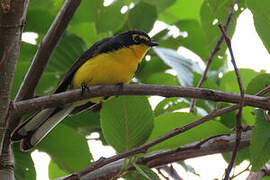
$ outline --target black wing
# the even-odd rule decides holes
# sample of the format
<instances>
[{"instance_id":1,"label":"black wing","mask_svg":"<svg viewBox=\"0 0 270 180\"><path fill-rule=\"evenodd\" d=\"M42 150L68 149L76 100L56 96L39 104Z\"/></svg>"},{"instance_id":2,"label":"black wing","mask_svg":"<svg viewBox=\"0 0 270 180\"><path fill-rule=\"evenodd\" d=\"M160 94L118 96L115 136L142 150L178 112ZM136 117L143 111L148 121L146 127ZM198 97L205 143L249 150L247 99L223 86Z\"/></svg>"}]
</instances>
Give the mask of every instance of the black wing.
<instances>
[{"instance_id":1,"label":"black wing","mask_svg":"<svg viewBox=\"0 0 270 180\"><path fill-rule=\"evenodd\" d=\"M59 93L65 91L68 87L71 82L73 77L75 73L79 68L82 65L88 60L100 53L102 50L102 45L105 43L109 42L112 38L113 37L107 37L109 38L105 38L99 41L94 44L87 50L76 60L68 71L65 75L62 80L59 84L57 89L56 89L55 93Z\"/></svg>"}]
</instances>

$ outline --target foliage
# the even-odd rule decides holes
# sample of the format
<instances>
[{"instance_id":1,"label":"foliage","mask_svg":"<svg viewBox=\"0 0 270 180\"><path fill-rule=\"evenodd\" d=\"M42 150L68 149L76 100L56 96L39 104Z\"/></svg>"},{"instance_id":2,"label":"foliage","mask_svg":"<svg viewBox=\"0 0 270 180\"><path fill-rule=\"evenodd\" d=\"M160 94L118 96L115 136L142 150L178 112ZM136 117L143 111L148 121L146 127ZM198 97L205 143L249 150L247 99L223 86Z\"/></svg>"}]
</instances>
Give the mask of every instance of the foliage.
<instances>
[{"instance_id":1,"label":"foliage","mask_svg":"<svg viewBox=\"0 0 270 180\"><path fill-rule=\"evenodd\" d=\"M66 32L54 52L36 91L36 95L45 95L53 92L58 82L78 56L93 43L107 36L113 35L128 29L140 29L149 33L157 20L162 21L168 25L164 30L157 29L153 37L161 46L149 52L150 59L143 61L134 81L140 83L188 86L196 86L202 75L203 69L193 60L184 56L177 50L179 46L185 47L200 57L202 64L206 62L220 35L217 24L226 22L229 7L233 0L203 0L115 0L112 4L104 6L102 0L84 0L69 25ZM86 111L72 117L68 117L55 128L36 148L49 154L52 160L49 167L49 178L56 178L79 170L91 163L92 156L89 150L85 136L93 132L101 132L102 141L114 147L118 153L138 146L175 128L180 127L201 117L201 112L208 113L216 106L215 102L198 101L196 114L176 112L189 107L191 100L182 98L166 98L157 104L154 110L150 107L147 97L131 96L124 96L108 100L104 105L100 113L96 112ZM36 0L31 0L27 16L27 21L24 31L38 33L37 45L22 42L21 50L12 92L12 97L14 97L37 49L41 41L64 1L60 0L55 1L51 0L42 1ZM243 112L243 123L247 125L255 125L249 151L245 150L243 156L237 159L237 164L246 159L250 159L254 170L259 169L265 162L269 161L269 123L265 119L262 111L257 109L255 117L251 112L255 109L247 106ZM155 150L172 149L215 135L233 132L228 128L233 128L235 123L235 113L233 112L222 116L153 147L151 151ZM252 11L256 29L269 53L270 51L269 43L270 39L268 31L270 27L269 1L241 0L231 22L227 33L231 38L235 29L237 19L246 6ZM239 92L234 71L228 72L227 65L226 47L224 43L211 65L211 73L203 87L226 91ZM248 94L254 94L269 84L270 74L260 73L250 69L240 69L240 74ZM15 171L17 179L35 179L34 166L29 153L23 153L19 151L17 145L13 145L13 149L15 156ZM152 178L157 179L155 173L143 166L136 165L136 173L127 175L125 179L131 179L140 175L147 179ZM188 35L173 36L169 29L173 26ZM223 156L228 159L228 154Z\"/></svg>"}]
</instances>

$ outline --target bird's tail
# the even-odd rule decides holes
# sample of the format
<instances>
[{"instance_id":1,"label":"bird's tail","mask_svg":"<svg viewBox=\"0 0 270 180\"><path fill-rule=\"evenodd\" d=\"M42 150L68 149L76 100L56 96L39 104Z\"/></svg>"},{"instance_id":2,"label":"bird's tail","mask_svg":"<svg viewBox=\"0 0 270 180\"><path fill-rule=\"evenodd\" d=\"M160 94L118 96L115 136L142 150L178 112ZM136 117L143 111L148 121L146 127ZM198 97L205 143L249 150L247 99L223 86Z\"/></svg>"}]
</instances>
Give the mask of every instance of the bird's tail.
<instances>
[{"instance_id":1,"label":"bird's tail","mask_svg":"<svg viewBox=\"0 0 270 180\"><path fill-rule=\"evenodd\" d=\"M11 139L13 141L20 141L21 139L21 149L22 151L26 151L30 149L42 140L55 126L71 112L74 108L74 106L70 105L62 108L56 107L58 108L49 108L41 111L36 114L16 128L12 134Z\"/></svg>"}]
</instances>

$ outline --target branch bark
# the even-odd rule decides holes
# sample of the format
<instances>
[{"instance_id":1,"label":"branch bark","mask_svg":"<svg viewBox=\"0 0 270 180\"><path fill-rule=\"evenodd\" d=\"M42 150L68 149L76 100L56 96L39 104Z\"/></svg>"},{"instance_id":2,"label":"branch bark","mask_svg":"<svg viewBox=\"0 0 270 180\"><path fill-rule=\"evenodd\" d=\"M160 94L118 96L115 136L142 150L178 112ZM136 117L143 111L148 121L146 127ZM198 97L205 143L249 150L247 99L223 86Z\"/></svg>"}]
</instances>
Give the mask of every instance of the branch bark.
<instances>
[{"instance_id":1,"label":"branch bark","mask_svg":"<svg viewBox=\"0 0 270 180\"><path fill-rule=\"evenodd\" d=\"M240 103L241 97L238 93L226 92L217 90L201 88L187 88L175 86L156 85L136 84L131 84L129 85L125 85L119 89L119 86L111 85L90 86L88 91L84 92L83 97L81 94L81 90L79 89L69 91L57 94L35 98L28 100L21 101L14 103L14 106L12 114L15 116L20 116L26 113L38 110L45 108L59 106L76 101L93 97L106 96L133 95L158 95L166 97L187 97L196 98L214 101L219 101L235 103ZM260 97L252 95L245 95L244 102L245 105L257 107L269 110L270 108L270 104L268 99L264 97Z\"/></svg>"},{"instance_id":2,"label":"branch bark","mask_svg":"<svg viewBox=\"0 0 270 180\"><path fill-rule=\"evenodd\" d=\"M153 168L157 167L171 163L181 161L192 158L207 155L219 153L229 152L233 150L235 143L235 134L231 134L209 139L208 141L202 141L203 143L199 142L184 146L179 148L175 150L164 151L154 152L138 159L137 163L145 165L149 167L149 168ZM120 158L120 160L113 162L91 172L88 172L80 176L80 180L93 179L105 179L108 177L112 177L118 175L121 170L124 160ZM249 146L251 135L251 131L244 132L242 135L240 146L241 149ZM71 175L72 176L64 177L59 179L71 180L76 180L77 176ZM128 170L133 170L133 167L129 167ZM81 174L79 172L75 174ZM196 145L200 144L200 146Z\"/></svg>"},{"instance_id":3,"label":"branch bark","mask_svg":"<svg viewBox=\"0 0 270 180\"><path fill-rule=\"evenodd\" d=\"M10 102L10 96L12 84L16 68L17 61L19 54L21 37L25 21L28 4L28 0L15 0L11 1L1 1L0 14L0 82L1 86L0 91L0 154L0 179L4 179L8 180L10 179L14 179L13 169L12 162L13 164L12 156L9 149L7 151L3 151L2 148L6 131L8 110Z\"/></svg>"}]
</instances>

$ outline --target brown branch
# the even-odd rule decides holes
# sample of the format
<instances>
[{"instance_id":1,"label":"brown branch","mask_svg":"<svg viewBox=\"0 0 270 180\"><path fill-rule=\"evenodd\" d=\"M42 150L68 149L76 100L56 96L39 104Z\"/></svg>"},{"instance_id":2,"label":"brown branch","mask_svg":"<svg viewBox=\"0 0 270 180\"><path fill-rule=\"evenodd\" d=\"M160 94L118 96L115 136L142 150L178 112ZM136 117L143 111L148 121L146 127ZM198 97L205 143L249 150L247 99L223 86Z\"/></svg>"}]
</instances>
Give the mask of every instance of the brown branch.
<instances>
[{"instance_id":1,"label":"brown branch","mask_svg":"<svg viewBox=\"0 0 270 180\"><path fill-rule=\"evenodd\" d=\"M220 49L220 47L224 39L224 36L225 35L221 34L214 49L210 54L210 57L208 58L206 67L200 80L196 87L199 88L201 88L203 84L206 80L207 78L207 74L214 57L216 54ZM231 5L229 9L229 10L226 22L224 28L226 32L230 23L234 13L234 7L236 3L238 3L239 0L234 0L234 1ZM193 112L196 103L196 99L192 99L190 107L190 112Z\"/></svg>"},{"instance_id":2,"label":"brown branch","mask_svg":"<svg viewBox=\"0 0 270 180\"><path fill-rule=\"evenodd\" d=\"M64 179L69 179L71 180L71 178L77 179L79 177L87 174L86 178L93 171L94 175L97 169L99 169L103 170L104 169L100 167L106 166L107 167L111 167L110 163L115 162L119 163L119 159L125 158L132 155L138 154L138 153L147 151L148 148L165 140L175 136L188 130L216 117L221 115L235 110L239 108L239 104L238 104L218 110L216 110L205 116L195 121L180 128L177 128L170 132L158 138L138 147L133 149L108 158L102 158L80 171L71 175L66 178L61 178ZM261 96L268 92L269 91L265 91L261 90L260 92L255 95ZM201 143L205 143L205 141L202 141L202 142L195 145L197 147L201 147ZM173 155L172 158L176 161L180 161L185 159L176 159ZM225 145L227 146L222 146L223 151L224 150L230 146ZM112 171L114 172L112 173L118 174L119 172ZM217 144L219 145L221 143L214 143L212 144ZM166 158L162 158L162 160L166 160ZM104 174L102 173L97 173L97 175L100 174ZM120 167L121 169L122 165L121 163ZM171 162L166 162L167 164ZM250 140L250 136L249 134L249 138ZM244 138L242 138L242 142ZM234 142L233 140L233 144L234 146ZM241 145L240 143L240 147L241 149ZM208 154L203 154L206 155Z\"/></svg>"},{"instance_id":3,"label":"brown branch","mask_svg":"<svg viewBox=\"0 0 270 180\"><path fill-rule=\"evenodd\" d=\"M2 148L5 141L6 128L7 124L7 120L8 108L10 103L11 89L16 69L16 66L19 54L20 48L20 42L24 24L26 16L26 13L29 1L27 0L11 0L13 1L6 0L2 0L0 10L0 48L1 52L0 57L0 82L1 86L0 91L0 167L0 179L11 180L9 179L14 179L14 169L13 165L14 159L9 145L7 149Z\"/></svg>"},{"instance_id":4,"label":"brown branch","mask_svg":"<svg viewBox=\"0 0 270 180\"><path fill-rule=\"evenodd\" d=\"M113 156L109 158L103 158L93 163L89 166L76 174L73 175L76 176L82 176L94 170L102 167L110 163L129 156L141 153L145 153L149 148L170 138L182 133L212 119L220 115L231 111L234 110L234 107L227 107L220 110L218 110L214 111L207 115L193 122L182 127L177 128L168 133L164 134L164 135L149 142L133 149Z\"/></svg>"},{"instance_id":5,"label":"brown branch","mask_svg":"<svg viewBox=\"0 0 270 180\"><path fill-rule=\"evenodd\" d=\"M181 161L192 158L213 154L220 153L229 152L233 150L235 142L235 135L233 134L231 135L226 135L218 137L213 138L203 143L203 144L199 142L194 144L194 143L175 149L177 150L162 151L158 152L154 152L138 159L137 163L148 166L149 168L153 168L162 166L171 163ZM66 177L60 178L67 180L78 180L79 177L80 180L93 179L103 179L107 177L112 177L118 174L121 170L124 160L122 159L109 164L108 164L102 168L96 169L90 172L86 172L82 174L78 172ZM250 142L251 135L251 131L248 131L242 134L242 138L240 148L244 148L249 146ZM134 167L129 167L128 170L134 170ZM197 144L202 144L198 148Z\"/></svg>"},{"instance_id":6,"label":"brown branch","mask_svg":"<svg viewBox=\"0 0 270 180\"><path fill-rule=\"evenodd\" d=\"M119 86L111 85L107 85L89 86L89 91L84 92L83 97L81 94L81 90L77 89L56 94L25 100L14 103L13 116L20 116L26 113L38 110L45 108L59 106L74 102L79 100L86 99L93 97L106 96L133 95L158 95L166 97L185 97L196 98L214 101L219 101L235 103L239 103L242 97L237 93L201 88L187 88L176 86L157 85L137 84L131 84L129 85L124 85L120 89ZM245 105L252 106L268 110L270 109L270 105L266 98L267 97L261 97L250 95L245 95Z\"/></svg>"},{"instance_id":7,"label":"brown branch","mask_svg":"<svg viewBox=\"0 0 270 180\"><path fill-rule=\"evenodd\" d=\"M224 180L228 180L229 178L230 173L233 166L234 162L236 158L240 143L241 139L242 127L241 123L242 115L242 108L243 110L245 92L241 79L239 71L237 67L233 52L231 45L231 41L229 37L228 37L222 24L219 24L219 27L224 37L231 56L231 61L234 67L240 91L241 97L241 99L239 105L239 110L237 114L236 115L236 138L235 147L233 152L232 157L228 166L226 170L225 176Z\"/></svg>"},{"instance_id":8,"label":"brown branch","mask_svg":"<svg viewBox=\"0 0 270 180\"><path fill-rule=\"evenodd\" d=\"M92 171L93 173L95 178L101 175L100 171L102 171L106 168L110 167L110 170L114 169L110 163L118 163L119 165L119 160L126 157L137 154L141 152L145 152L148 148L165 140L175 136L188 130L205 122L223 114L233 111L239 108L239 104L237 104L232 106L223 108L224 109L216 110L198 120L184 126L180 128L178 128L146 144L140 146L129 151L124 152L120 154L113 156L109 158L102 158L92 164L79 172L73 174L67 177L61 178L62 179L69 179L71 180L72 178L76 179L81 176L86 175L85 180ZM260 92L255 95L261 96L268 92L268 91L261 90ZM221 149L226 151L226 148L230 148L226 144L225 147L223 144ZM174 156L171 157L176 161L180 161L185 159L178 158L180 159L174 159ZM202 143L206 143L203 140L201 143L195 145L201 147ZM114 170L112 171L116 176L119 172ZM218 142L220 143L211 143L213 144L220 145L223 141ZM122 165L120 162L119 168L121 169ZM213 153L219 153L217 152L211 151L213 155ZM169 162L164 162L164 164L167 164L171 162ZM162 160L166 160L166 158L162 158ZM78 93L82 93L79 90ZM246 138L242 138L242 142L244 139ZM203 152L201 150L201 148L199 152ZM151 164L156 164L156 162L155 162ZM104 166L105 166L104 168L100 168ZM206 154L201 154L204 155L208 155ZM129 85L127 86L131 86L133 85ZM250 140L250 136L249 134L249 138ZM234 146L234 142L233 140L233 144ZM240 147L241 149L241 145L240 143ZM166 155L166 152L162 152L165 153ZM115 167L117 166L116 164Z\"/></svg>"}]
</instances>

